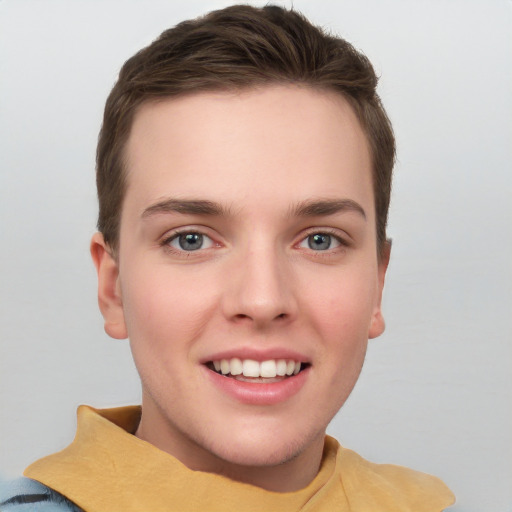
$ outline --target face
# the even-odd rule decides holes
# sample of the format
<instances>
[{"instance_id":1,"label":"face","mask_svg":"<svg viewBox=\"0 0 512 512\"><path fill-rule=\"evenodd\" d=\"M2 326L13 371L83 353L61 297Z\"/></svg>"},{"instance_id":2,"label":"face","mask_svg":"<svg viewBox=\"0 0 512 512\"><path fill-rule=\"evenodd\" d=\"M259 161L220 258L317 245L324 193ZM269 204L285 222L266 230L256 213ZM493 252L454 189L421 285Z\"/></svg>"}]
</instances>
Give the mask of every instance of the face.
<instances>
[{"instance_id":1,"label":"face","mask_svg":"<svg viewBox=\"0 0 512 512\"><path fill-rule=\"evenodd\" d=\"M212 470L209 464L267 467L321 454L326 426L350 394L362 366L368 338L379 335L384 327L379 308L386 262L378 260L370 157L365 136L348 103L340 95L291 86L276 86L234 93L208 93L145 104L137 113L126 149L128 186L122 212L118 259L112 259L98 234L91 245L100 280L99 298L107 332L118 339L128 335L143 387L143 412L139 435L196 469Z\"/></svg>"}]
</instances>

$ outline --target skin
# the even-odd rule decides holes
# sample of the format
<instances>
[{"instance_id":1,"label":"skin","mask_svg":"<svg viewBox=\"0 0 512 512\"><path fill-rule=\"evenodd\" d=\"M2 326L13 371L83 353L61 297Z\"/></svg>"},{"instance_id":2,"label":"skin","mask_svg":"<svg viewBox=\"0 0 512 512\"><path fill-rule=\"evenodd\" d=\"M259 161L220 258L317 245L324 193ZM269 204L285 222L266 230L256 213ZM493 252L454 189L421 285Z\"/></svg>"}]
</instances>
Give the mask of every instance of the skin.
<instances>
[{"instance_id":1,"label":"skin","mask_svg":"<svg viewBox=\"0 0 512 512\"><path fill-rule=\"evenodd\" d=\"M274 491L294 491L307 485L319 471L326 427L348 397L361 371L368 339L382 334L381 296L389 253L377 257L374 202L368 142L350 105L338 94L295 86L270 86L239 92L204 93L142 105L136 116L126 148L128 187L122 210L119 249L115 258L99 233L92 238L91 250L99 277L99 301L107 333L114 338L128 337L143 386L142 418L136 435L178 458L191 469L218 473ZM270 406L241 403L212 384L203 361L220 351L239 350L293 350L311 364L303 386L291 398ZM172 210L183 200L213 201L223 211L206 213ZM204 246L196 251L181 250L175 231L203 234ZM297 206L320 201L344 201L344 207L305 211ZM315 232L329 234L332 245L322 250L308 246Z\"/></svg>"}]
</instances>

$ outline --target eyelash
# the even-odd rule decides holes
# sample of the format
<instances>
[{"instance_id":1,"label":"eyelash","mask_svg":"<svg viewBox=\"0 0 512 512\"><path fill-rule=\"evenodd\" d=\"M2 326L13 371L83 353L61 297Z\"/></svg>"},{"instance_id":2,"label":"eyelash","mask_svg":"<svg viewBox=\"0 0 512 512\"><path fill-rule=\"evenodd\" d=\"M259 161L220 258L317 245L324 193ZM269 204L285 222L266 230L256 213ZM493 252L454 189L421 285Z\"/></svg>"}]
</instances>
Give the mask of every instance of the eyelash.
<instances>
[{"instance_id":1,"label":"eyelash","mask_svg":"<svg viewBox=\"0 0 512 512\"><path fill-rule=\"evenodd\" d=\"M330 256L344 248L351 247L346 238L340 236L339 231L331 228L317 228L310 230L303 235L298 242L294 244L294 247L298 247L307 241L310 236L317 235L326 235L332 237L339 245L338 247L321 250L307 249L307 251L318 257L323 257ZM208 238L212 242L212 246L221 246L212 237L205 233L204 229L185 228L176 230L161 240L160 245L168 251L181 256L190 256L194 253L200 253L211 248L211 247L197 249L188 251L184 249L177 249L170 244L182 235L195 234Z\"/></svg>"},{"instance_id":2,"label":"eyelash","mask_svg":"<svg viewBox=\"0 0 512 512\"><path fill-rule=\"evenodd\" d=\"M326 256L331 255L336 252L342 249L350 247L350 243L346 238L341 236L339 231L331 228L317 228L309 230L304 236L303 235L297 245L299 245L307 241L310 236L317 235L327 235L333 238L337 242L339 243L339 246L331 249L321 250L316 251L310 248L310 251L316 255L314 256Z\"/></svg>"},{"instance_id":3,"label":"eyelash","mask_svg":"<svg viewBox=\"0 0 512 512\"><path fill-rule=\"evenodd\" d=\"M174 240L179 239L179 237L183 235L196 234L209 239L212 243L212 245L220 245L214 241L212 237L208 235L201 229L185 228L187 229L180 229L176 230L170 235L165 237L160 243L160 245L170 252L180 255L187 255L187 258L191 253L198 252L196 253L202 252L201 248L194 250L187 251L183 249L174 248L171 244Z\"/></svg>"}]
</instances>

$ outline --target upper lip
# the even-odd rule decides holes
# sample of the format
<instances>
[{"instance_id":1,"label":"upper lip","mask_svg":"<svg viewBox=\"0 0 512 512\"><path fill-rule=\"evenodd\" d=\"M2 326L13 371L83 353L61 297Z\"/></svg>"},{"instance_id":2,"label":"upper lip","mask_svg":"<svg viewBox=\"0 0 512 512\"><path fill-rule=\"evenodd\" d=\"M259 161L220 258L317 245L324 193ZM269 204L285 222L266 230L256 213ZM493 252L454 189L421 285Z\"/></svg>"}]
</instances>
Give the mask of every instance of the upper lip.
<instances>
[{"instance_id":1,"label":"upper lip","mask_svg":"<svg viewBox=\"0 0 512 512\"><path fill-rule=\"evenodd\" d=\"M205 364L214 361L219 361L223 359L230 359L237 358L242 360L249 359L260 362L268 360L280 360L278 359L292 360L304 363L309 363L311 362L309 358L299 352L286 348L279 347L269 348L239 347L217 352L200 359L200 363Z\"/></svg>"}]
</instances>

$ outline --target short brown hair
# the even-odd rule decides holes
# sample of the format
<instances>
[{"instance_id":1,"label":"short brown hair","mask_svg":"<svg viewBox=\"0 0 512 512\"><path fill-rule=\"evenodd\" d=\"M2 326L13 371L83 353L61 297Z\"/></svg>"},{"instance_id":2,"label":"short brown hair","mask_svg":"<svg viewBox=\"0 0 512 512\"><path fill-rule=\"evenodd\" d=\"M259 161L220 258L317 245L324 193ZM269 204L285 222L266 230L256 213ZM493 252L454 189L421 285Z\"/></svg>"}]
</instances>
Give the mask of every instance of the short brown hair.
<instances>
[{"instance_id":1,"label":"short brown hair","mask_svg":"<svg viewBox=\"0 0 512 512\"><path fill-rule=\"evenodd\" d=\"M327 34L297 12L276 6L257 8L245 5L236 5L210 13L197 19L183 22L164 32L151 44L126 61L107 100L97 148L97 184L99 203L98 229L103 233L105 240L115 252L118 245L120 219L123 200L126 190L126 174L123 162L123 152L137 108L147 100L178 96L203 91L239 89L267 84L303 84L315 88L338 92L348 100L355 112L368 139L373 165L373 181L378 249L382 249L386 238L386 228L390 196L392 172L395 156L395 143L391 124L376 92L377 77L369 60L344 39Z\"/></svg>"}]
</instances>

